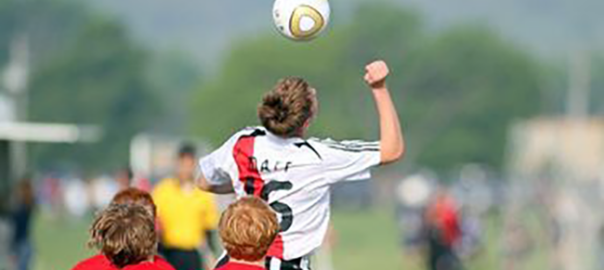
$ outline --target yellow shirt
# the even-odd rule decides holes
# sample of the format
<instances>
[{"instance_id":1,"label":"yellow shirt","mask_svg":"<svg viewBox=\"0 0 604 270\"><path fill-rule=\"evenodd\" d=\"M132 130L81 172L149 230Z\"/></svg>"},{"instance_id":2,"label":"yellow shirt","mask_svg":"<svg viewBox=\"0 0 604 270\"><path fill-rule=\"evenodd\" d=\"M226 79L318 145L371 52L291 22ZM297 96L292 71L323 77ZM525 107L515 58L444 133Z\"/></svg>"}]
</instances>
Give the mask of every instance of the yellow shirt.
<instances>
[{"instance_id":1,"label":"yellow shirt","mask_svg":"<svg viewBox=\"0 0 604 270\"><path fill-rule=\"evenodd\" d=\"M197 248L204 243L206 230L211 230L216 229L218 221L218 213L213 196L209 193L205 192L193 187L189 190L180 186L178 180L169 178L161 181L153 191L152 195L158 211L158 219L160 224L163 243L168 247L183 249L193 249Z\"/></svg>"}]
</instances>

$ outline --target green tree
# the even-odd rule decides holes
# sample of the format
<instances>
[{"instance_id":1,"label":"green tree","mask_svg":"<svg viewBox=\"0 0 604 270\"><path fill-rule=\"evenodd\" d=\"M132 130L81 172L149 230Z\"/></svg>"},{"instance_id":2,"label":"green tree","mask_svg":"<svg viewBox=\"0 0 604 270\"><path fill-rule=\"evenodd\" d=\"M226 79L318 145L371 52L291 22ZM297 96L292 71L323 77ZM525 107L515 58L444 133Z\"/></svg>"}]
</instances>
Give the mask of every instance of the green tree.
<instances>
[{"instance_id":1,"label":"green tree","mask_svg":"<svg viewBox=\"0 0 604 270\"><path fill-rule=\"evenodd\" d=\"M179 135L186 133L189 121L196 117L189 114L188 106L190 97L202 77L201 69L195 61L188 55L176 52L156 52L148 64L148 68L147 77L154 95L161 101L161 107L164 113L161 115L155 115L154 120L154 129L160 129L164 134Z\"/></svg>"},{"instance_id":2,"label":"green tree","mask_svg":"<svg viewBox=\"0 0 604 270\"><path fill-rule=\"evenodd\" d=\"M30 92L30 119L34 121L47 122L62 122L99 125L104 131L103 141L87 145L37 145L34 149L35 165L44 166L72 165L100 169L115 168L126 164L130 138L137 132L147 128L153 123L153 119L161 114L160 105L150 91L151 87L145 76L148 53L131 40L122 26L115 22L93 17L88 23L80 26L71 43L60 50L55 50L51 58L37 66L33 74Z\"/></svg>"},{"instance_id":3,"label":"green tree","mask_svg":"<svg viewBox=\"0 0 604 270\"><path fill-rule=\"evenodd\" d=\"M362 79L364 65L371 59L398 55L419 31L420 23L415 13L402 10L393 5L381 5L367 4L360 7L352 24L340 30L333 30L311 42L292 42L281 37L275 33L240 43L233 47L215 78L199 88L192 99L194 120L191 124L195 133L208 137L217 144L234 131L244 126L257 124L256 107L261 99L262 94L272 87L278 79L287 76L300 76L309 80L311 84L317 88L320 102L320 116L312 128L312 133L319 135L332 135L336 137L358 137L376 134L375 115L370 94ZM372 33L380 29L391 31L391 35L376 35ZM372 20L372 27L363 29L363 21Z\"/></svg>"},{"instance_id":4,"label":"green tree","mask_svg":"<svg viewBox=\"0 0 604 270\"><path fill-rule=\"evenodd\" d=\"M12 39L15 35L26 34L29 38L31 51L34 64L41 62L44 59L52 55L54 50L67 45L73 41L74 33L94 15L89 12L82 3L69 0L0 0L0 63L5 63L9 46Z\"/></svg>"},{"instance_id":5,"label":"green tree","mask_svg":"<svg viewBox=\"0 0 604 270\"><path fill-rule=\"evenodd\" d=\"M332 26L332 31L310 43L294 43L272 35L238 43L227 57L223 67L215 78L194 94L192 114L199 117L191 124L196 133L210 138L216 144L221 143L229 134L243 126L257 124L255 108L263 92L271 88L278 78L291 75L306 77L318 90L320 105L320 116L310 132L322 136L329 133L338 139L352 137L377 138L377 122L371 98L362 81L362 65L376 58L386 58L391 66L393 75L388 83L399 109L408 140L409 154L406 163L432 167L443 172L467 162L479 162L501 169L509 125L515 120L537 114L540 108L539 104L542 70L541 65L529 55L486 29L462 26L435 32L424 31L418 14L390 4L373 3L361 6L347 25Z\"/></svg>"},{"instance_id":6,"label":"green tree","mask_svg":"<svg viewBox=\"0 0 604 270\"><path fill-rule=\"evenodd\" d=\"M408 98L403 100L402 112L406 119L407 128L411 137L410 156L420 164L443 170L468 162L479 162L499 168L502 166L509 126L512 122L539 113L540 105L540 83L541 69L539 64L527 54L514 47L486 29L467 27L457 27L448 30L429 41L409 55L402 77L402 84L407 93Z\"/></svg>"}]
</instances>

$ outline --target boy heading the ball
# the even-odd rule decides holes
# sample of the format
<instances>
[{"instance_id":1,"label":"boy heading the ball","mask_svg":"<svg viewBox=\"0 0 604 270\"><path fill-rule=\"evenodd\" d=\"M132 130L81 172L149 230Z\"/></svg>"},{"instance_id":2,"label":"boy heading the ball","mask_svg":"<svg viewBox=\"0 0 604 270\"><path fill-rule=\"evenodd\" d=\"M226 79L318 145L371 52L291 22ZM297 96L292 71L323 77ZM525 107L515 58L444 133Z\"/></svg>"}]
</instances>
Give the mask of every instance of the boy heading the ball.
<instances>
[{"instance_id":1,"label":"boy heading the ball","mask_svg":"<svg viewBox=\"0 0 604 270\"><path fill-rule=\"evenodd\" d=\"M380 142L346 141L307 139L306 132L313 118L318 114L317 91L301 78L285 78L278 83L273 90L265 94L258 108L258 116L263 126L244 129L236 133L219 148L200 160L201 175L197 182L201 189L217 193L235 192L239 197L250 195L263 199L277 212L280 219L280 232L268 252L268 268L272 270L287 269L309 269L309 256L322 242L328 227L330 211L330 186L335 183L370 178L370 168L394 162L401 158L405 149L398 116L385 82L389 69L384 61L377 61L366 66L365 80L371 89L379 115L380 131Z\"/></svg>"}]
</instances>

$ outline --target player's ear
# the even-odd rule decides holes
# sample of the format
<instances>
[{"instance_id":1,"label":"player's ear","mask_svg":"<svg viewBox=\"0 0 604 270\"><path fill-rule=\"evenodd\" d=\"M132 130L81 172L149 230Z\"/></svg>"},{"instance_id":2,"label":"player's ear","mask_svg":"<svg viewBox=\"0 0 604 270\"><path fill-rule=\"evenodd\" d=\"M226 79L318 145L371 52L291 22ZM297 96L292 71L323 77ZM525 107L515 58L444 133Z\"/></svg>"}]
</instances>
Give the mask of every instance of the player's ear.
<instances>
[{"instance_id":1,"label":"player's ear","mask_svg":"<svg viewBox=\"0 0 604 270\"><path fill-rule=\"evenodd\" d=\"M304 123L300 129L299 133L298 131L300 137L303 137L306 133L310 125L313 118L314 117L308 117L310 118L306 119Z\"/></svg>"}]
</instances>

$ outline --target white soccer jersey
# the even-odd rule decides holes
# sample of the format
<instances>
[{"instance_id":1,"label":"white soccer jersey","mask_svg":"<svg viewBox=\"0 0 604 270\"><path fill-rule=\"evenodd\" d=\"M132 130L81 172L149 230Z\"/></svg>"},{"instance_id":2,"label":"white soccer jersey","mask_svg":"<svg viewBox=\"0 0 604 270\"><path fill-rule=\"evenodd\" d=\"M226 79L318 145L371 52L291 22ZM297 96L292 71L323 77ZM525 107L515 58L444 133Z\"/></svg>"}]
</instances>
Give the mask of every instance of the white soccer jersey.
<instances>
[{"instance_id":1,"label":"white soccer jersey","mask_svg":"<svg viewBox=\"0 0 604 270\"><path fill-rule=\"evenodd\" d=\"M217 150L200 160L201 171L210 184L219 184L230 180L238 197L252 195L263 198L279 215L281 231L267 255L286 260L296 259L307 255L320 246L328 227L330 211L330 185L340 181L366 179L370 177L369 169L380 163L380 150L378 142L347 141L339 142L328 140L293 138L285 139L272 134L262 127L243 129L233 136Z\"/></svg>"}]
</instances>

